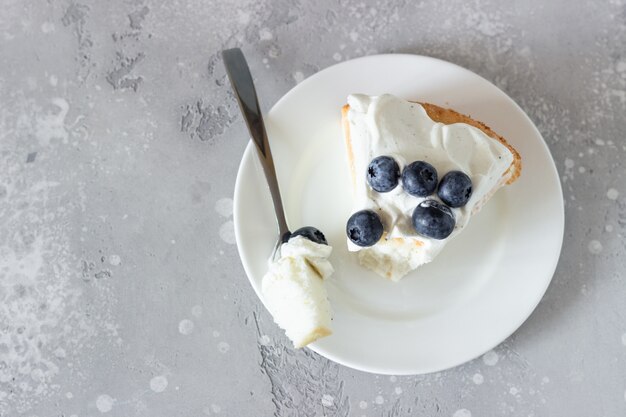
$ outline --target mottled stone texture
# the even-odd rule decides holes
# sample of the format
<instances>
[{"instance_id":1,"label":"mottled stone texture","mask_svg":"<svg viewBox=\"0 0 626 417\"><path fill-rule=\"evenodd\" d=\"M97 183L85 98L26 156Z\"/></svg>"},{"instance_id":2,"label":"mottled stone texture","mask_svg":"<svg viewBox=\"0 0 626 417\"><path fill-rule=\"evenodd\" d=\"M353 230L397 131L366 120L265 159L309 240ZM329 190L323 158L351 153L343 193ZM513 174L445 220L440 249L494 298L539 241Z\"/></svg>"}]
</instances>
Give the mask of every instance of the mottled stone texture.
<instances>
[{"instance_id":1,"label":"mottled stone texture","mask_svg":"<svg viewBox=\"0 0 626 417\"><path fill-rule=\"evenodd\" d=\"M626 414L626 262L626 169L626 6L623 0L577 2L536 0L504 2L494 0L414 1L279 0L229 1L36 1L4 0L0 17L0 416L200 416L204 415L349 416L617 416ZM246 135L224 75L218 51L235 45L244 48L266 109L300 80L336 62L373 53L404 52L437 56L471 69L499 86L516 100L537 124L553 153L562 179L566 209L566 233L562 257L551 287L534 314L514 335L487 356L447 372L417 377L384 377L360 373L337 365L309 351L293 351L256 298L245 277L234 246L231 195Z\"/></svg>"}]
</instances>

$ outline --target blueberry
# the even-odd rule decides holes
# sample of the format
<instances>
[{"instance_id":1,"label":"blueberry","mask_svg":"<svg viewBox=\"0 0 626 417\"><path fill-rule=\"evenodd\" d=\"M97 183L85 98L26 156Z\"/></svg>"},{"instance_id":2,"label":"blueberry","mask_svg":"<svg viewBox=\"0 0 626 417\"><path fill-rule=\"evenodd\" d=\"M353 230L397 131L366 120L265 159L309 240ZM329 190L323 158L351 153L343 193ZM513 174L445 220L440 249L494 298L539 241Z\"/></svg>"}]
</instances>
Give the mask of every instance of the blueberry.
<instances>
[{"instance_id":1,"label":"blueberry","mask_svg":"<svg viewBox=\"0 0 626 417\"><path fill-rule=\"evenodd\" d=\"M419 197L426 197L432 194L437 187L438 177L436 169L429 163L422 161L415 161L405 167L402 173L402 182L404 190L411 195Z\"/></svg>"},{"instance_id":2,"label":"blueberry","mask_svg":"<svg viewBox=\"0 0 626 417\"><path fill-rule=\"evenodd\" d=\"M424 236L439 240L444 239L450 235L454 229L455 225L455 219L451 209L446 205L432 199L428 199L423 201L417 206L412 215L412 222L415 229L418 233Z\"/></svg>"},{"instance_id":3,"label":"blueberry","mask_svg":"<svg viewBox=\"0 0 626 417\"><path fill-rule=\"evenodd\" d=\"M319 229L310 226L306 226L298 229L291 234L289 238L290 239L296 236L300 236L304 237L313 242L326 245L328 244L326 239L323 233Z\"/></svg>"},{"instance_id":4,"label":"blueberry","mask_svg":"<svg viewBox=\"0 0 626 417\"><path fill-rule=\"evenodd\" d=\"M439 198L450 207L456 208L464 206L469 200L472 194L472 182L469 176L460 171L449 171L442 179L439 185L438 192Z\"/></svg>"},{"instance_id":5,"label":"blueberry","mask_svg":"<svg viewBox=\"0 0 626 417\"><path fill-rule=\"evenodd\" d=\"M393 158L388 156L378 156L372 160L368 166L366 178L372 189L378 192L388 192L392 190L397 186L400 175L400 171L399 166Z\"/></svg>"},{"instance_id":6,"label":"blueberry","mask_svg":"<svg viewBox=\"0 0 626 417\"><path fill-rule=\"evenodd\" d=\"M383 233L383 226L379 216L373 210L362 210L353 214L348 220L346 228L346 232L349 239L358 246L367 247L376 244L380 239Z\"/></svg>"}]
</instances>

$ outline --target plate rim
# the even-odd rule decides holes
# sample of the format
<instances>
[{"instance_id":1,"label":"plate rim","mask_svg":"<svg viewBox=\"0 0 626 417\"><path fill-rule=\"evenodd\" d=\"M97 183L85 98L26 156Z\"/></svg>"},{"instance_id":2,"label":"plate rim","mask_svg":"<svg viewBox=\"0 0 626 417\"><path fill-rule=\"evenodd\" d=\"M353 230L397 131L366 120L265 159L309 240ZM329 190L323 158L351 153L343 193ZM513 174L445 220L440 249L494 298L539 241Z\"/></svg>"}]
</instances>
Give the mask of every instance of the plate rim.
<instances>
[{"instance_id":1,"label":"plate rim","mask_svg":"<svg viewBox=\"0 0 626 417\"><path fill-rule=\"evenodd\" d=\"M537 299L527 304L528 308L522 316L523 318L511 326L511 330L494 345L477 354L468 355L443 367L422 368L418 369L408 367L404 370L396 369L389 369L379 366L370 366L341 358L314 343L306 347L334 362L359 371L385 375L415 375L433 373L453 368L478 358L507 340L512 335L525 323L535 310L543 298L554 276L561 257L564 237L565 221L563 190L555 160L544 138L533 121L519 105L501 89L490 81L478 74L457 64L438 58L417 54L397 53L388 53L363 56L331 65L317 72L291 88L274 103L265 116L268 117L299 88L314 81L323 73L340 66L357 61L382 60L400 58L432 61L439 65L451 66L474 77L477 77L497 90L499 94L521 114L539 139L544 152L548 155L551 162L550 169L557 185L559 198L558 225L555 221L555 237L558 231L558 249L552 259L550 269L546 268L548 278L538 294ZM243 153L237 172L233 194L233 220L238 254L249 282L258 298L267 310L267 306L261 294L261 290L250 274L251 267L242 254L241 243L243 239L240 224L238 197L242 190L242 172L245 168L246 162L256 150L250 139Z\"/></svg>"}]
</instances>

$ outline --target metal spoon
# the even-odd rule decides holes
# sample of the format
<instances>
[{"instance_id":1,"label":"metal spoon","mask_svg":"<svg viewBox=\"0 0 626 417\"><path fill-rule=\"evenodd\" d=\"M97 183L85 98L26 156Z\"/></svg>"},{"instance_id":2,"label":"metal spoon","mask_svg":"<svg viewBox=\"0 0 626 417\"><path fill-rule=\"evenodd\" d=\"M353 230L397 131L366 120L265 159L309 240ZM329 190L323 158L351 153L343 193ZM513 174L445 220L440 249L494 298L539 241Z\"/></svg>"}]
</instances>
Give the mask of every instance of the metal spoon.
<instances>
[{"instance_id":1,"label":"metal spoon","mask_svg":"<svg viewBox=\"0 0 626 417\"><path fill-rule=\"evenodd\" d=\"M304 227L297 230L292 234L289 230L285 216L273 159L256 92L250 71L242 51L238 47L222 51L222 56L226 70L229 79L250 134L256 146L258 156L264 171L272 198L279 229L279 236L271 258L274 259L278 255L281 244L287 242L291 236L301 235L319 243L327 244L325 237L318 229L311 227Z\"/></svg>"}]
</instances>

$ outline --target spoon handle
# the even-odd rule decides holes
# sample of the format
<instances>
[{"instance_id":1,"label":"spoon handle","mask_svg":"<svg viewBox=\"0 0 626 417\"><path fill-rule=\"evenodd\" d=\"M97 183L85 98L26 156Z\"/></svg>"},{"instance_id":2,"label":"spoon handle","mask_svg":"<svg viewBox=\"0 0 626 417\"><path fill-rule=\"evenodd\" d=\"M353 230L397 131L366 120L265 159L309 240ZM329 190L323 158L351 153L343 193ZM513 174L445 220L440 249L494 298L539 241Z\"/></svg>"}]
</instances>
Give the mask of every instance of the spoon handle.
<instances>
[{"instance_id":1,"label":"spoon handle","mask_svg":"<svg viewBox=\"0 0 626 417\"><path fill-rule=\"evenodd\" d=\"M285 216L273 159L256 92L250 71L242 51L238 47L222 51L222 56L228 77L230 81L244 119L257 149L257 153L265 174L272 198L278 224L280 236L280 240L285 240L290 235Z\"/></svg>"}]
</instances>

